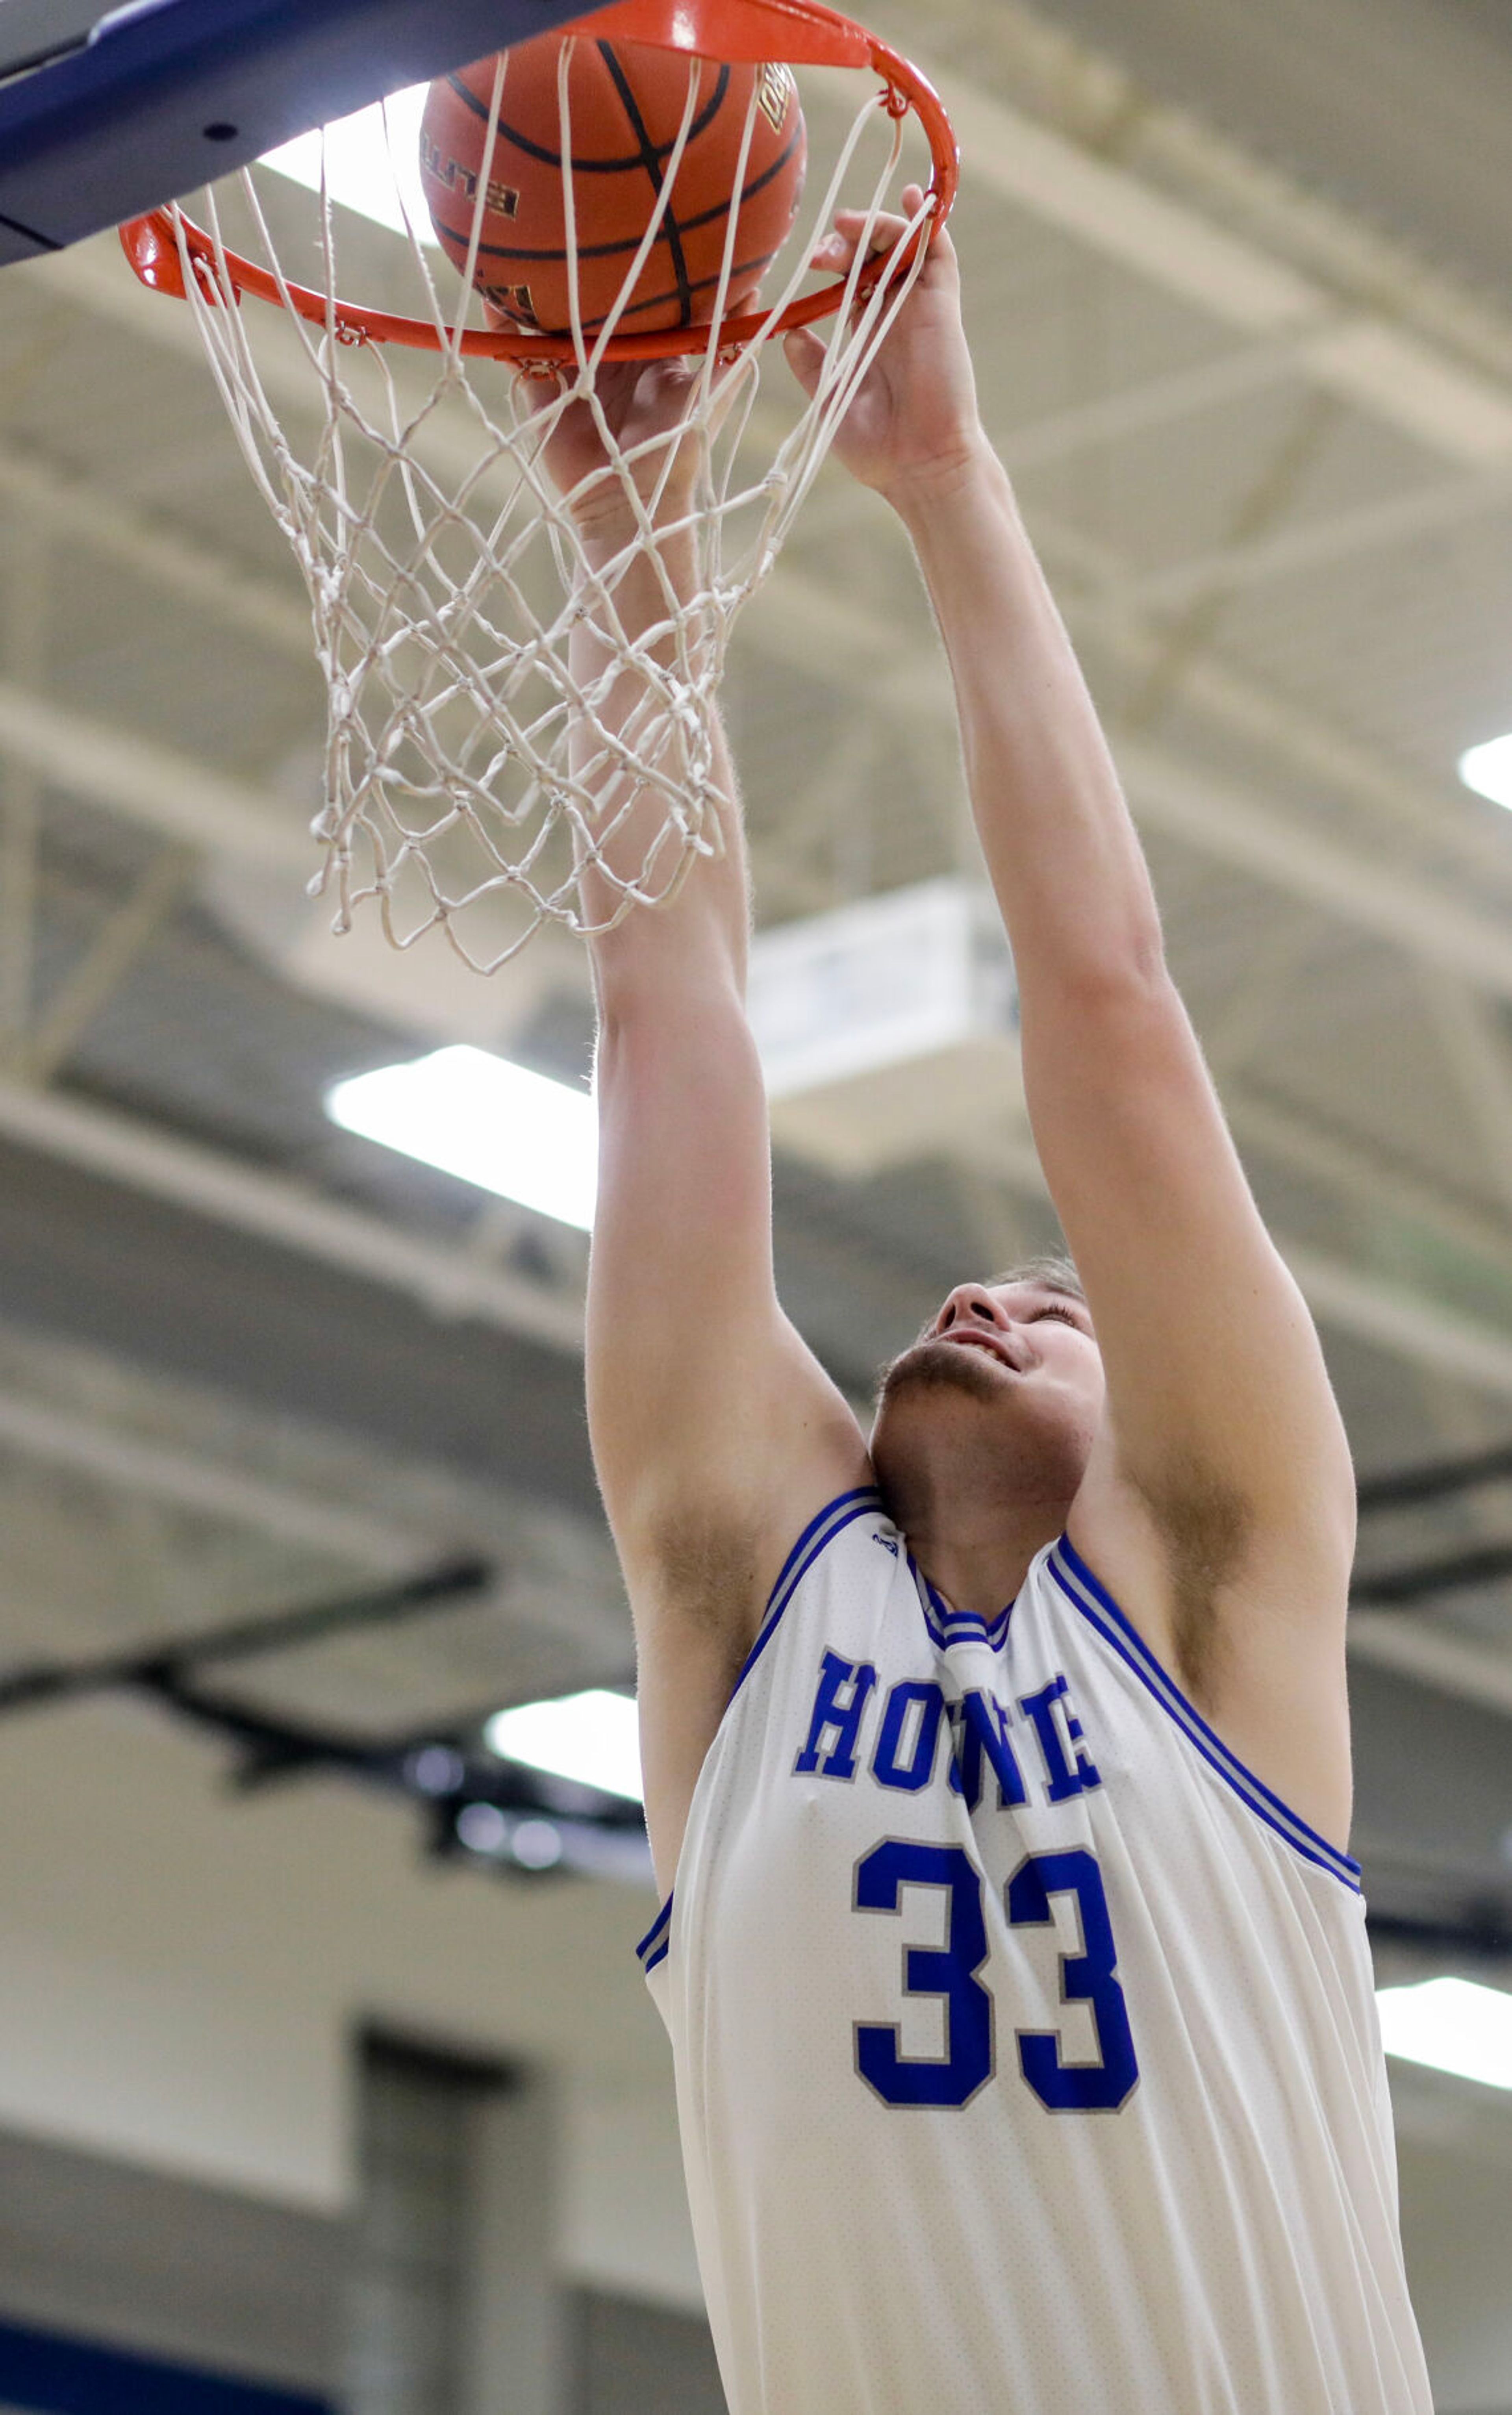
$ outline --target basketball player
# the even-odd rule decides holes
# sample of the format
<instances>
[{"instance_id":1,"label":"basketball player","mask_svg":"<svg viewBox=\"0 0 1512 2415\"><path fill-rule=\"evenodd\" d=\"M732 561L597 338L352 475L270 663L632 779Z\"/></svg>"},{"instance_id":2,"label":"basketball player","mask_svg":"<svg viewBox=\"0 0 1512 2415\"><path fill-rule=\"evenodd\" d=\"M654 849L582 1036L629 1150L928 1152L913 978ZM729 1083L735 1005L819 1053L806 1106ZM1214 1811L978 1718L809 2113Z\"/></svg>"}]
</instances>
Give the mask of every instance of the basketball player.
<instances>
[{"instance_id":1,"label":"basketball player","mask_svg":"<svg viewBox=\"0 0 1512 2415\"><path fill-rule=\"evenodd\" d=\"M636 1620L648 1822L667 1904L640 1952L673 2042L690 2198L712 2328L733 2415L1429 2415L1430 2401L1399 2248L1392 2136L1351 1822L1344 1639L1355 1504L1349 1454L1312 1324L1258 1216L1163 954L1148 874L1085 688L979 416L951 245L943 238L838 439L840 461L897 513L914 544L954 674L973 810L1018 968L1025 1086L1039 1151L1075 1261L957 1285L883 1380L871 1440L782 1312L774 1292L764 1089L741 1000L749 908L734 804L724 862L701 863L666 911L634 913L597 946L601 1184L591 1286L588 1377L592 1445ZM675 425L685 372L621 370L611 399L627 437ZM609 559L627 535L606 484L579 503L591 545ZM592 429L570 413L551 458L563 485L593 467ZM819 347L794 336L789 364L812 386ZM845 266L861 226L844 218L827 251ZM621 610L659 616L654 578Z\"/></svg>"}]
</instances>

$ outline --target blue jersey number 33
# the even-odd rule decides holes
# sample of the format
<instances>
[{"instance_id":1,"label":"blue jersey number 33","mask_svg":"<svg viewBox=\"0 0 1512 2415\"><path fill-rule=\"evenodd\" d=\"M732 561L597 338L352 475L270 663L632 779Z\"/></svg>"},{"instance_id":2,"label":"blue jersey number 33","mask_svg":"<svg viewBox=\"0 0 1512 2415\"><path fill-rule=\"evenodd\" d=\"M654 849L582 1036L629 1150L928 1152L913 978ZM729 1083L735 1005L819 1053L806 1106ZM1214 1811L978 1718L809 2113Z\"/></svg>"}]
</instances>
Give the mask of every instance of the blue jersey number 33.
<instances>
[{"instance_id":1,"label":"blue jersey number 33","mask_svg":"<svg viewBox=\"0 0 1512 2415\"><path fill-rule=\"evenodd\" d=\"M858 1912L898 1914L905 1887L937 1887L946 1897L945 1937L940 1948L906 1947L904 1959L905 1993L938 2000L944 2013L944 2057L905 2056L897 2025L856 2024L857 2070L890 2107L965 2107L993 2075L995 2003L979 1975L988 1953L980 1873L966 1850L890 1838L865 1856L856 1870L854 1904ZM1008 1920L1013 1928L1048 1926L1057 1896L1074 1898L1080 1922L1082 1951L1060 1956L1062 2001L1090 2006L1100 2049L1096 2062L1067 2062L1055 2030L1017 2033L1023 2078L1042 2105L1053 2112L1116 2111L1131 2094L1139 2075L1100 1869L1089 1851L1077 1849L1030 1855L1010 1879L1004 1896Z\"/></svg>"}]
</instances>

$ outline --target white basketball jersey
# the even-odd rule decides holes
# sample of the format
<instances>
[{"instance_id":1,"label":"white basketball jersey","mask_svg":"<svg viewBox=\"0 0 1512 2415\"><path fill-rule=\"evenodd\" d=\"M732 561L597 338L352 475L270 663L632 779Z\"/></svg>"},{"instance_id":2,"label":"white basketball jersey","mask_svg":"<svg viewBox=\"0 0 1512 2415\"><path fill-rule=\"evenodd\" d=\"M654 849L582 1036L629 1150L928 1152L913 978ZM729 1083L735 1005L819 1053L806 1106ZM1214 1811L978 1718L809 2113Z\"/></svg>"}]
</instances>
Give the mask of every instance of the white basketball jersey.
<instances>
[{"instance_id":1,"label":"white basketball jersey","mask_svg":"<svg viewBox=\"0 0 1512 2415\"><path fill-rule=\"evenodd\" d=\"M1294 1814L1220 1742L1065 1540L1037 1557L1016 1603L992 1626L951 1609L919 1573L875 1492L836 1500L800 1538L699 1778L672 1898L639 1951L672 2038L690 2198L710 2314L732 2415L1430 2415L1431 2399L1399 2248L1393 2139L1356 1866Z\"/></svg>"}]
</instances>

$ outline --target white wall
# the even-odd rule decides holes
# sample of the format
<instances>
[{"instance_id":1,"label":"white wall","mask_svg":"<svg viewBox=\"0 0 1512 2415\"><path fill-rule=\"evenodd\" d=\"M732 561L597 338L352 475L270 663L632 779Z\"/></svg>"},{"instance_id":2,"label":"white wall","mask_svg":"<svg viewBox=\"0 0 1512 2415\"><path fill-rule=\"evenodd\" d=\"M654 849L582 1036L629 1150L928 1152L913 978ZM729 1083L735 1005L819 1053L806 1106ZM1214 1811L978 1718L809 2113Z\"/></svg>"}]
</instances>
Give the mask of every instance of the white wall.
<instances>
[{"instance_id":1,"label":"white wall","mask_svg":"<svg viewBox=\"0 0 1512 2415\"><path fill-rule=\"evenodd\" d=\"M1512 2092L1474 2086L1394 2062L1390 2066L1397 2112L1404 2252L1434 2387L1437 2415L1507 2415L1512 2408Z\"/></svg>"},{"instance_id":2,"label":"white wall","mask_svg":"<svg viewBox=\"0 0 1512 2415\"><path fill-rule=\"evenodd\" d=\"M352 2193L348 2045L363 2020L537 2062L557 2074L565 2110L560 2258L570 2276L688 2305L698 2296L677 2150L668 2048L633 1953L656 1907L649 1892L573 1884L512 1886L423 1860L419 1819L405 1806L325 1779L237 1800L224 1789L225 1758L144 1708L109 1703L0 1725L0 2125L293 2204L338 2212Z\"/></svg>"},{"instance_id":3,"label":"white wall","mask_svg":"<svg viewBox=\"0 0 1512 2415\"><path fill-rule=\"evenodd\" d=\"M566 2198L563 2207L563 2253L572 2271L604 2289L701 2311L703 2302L682 2182L681 2153L670 2091L579 2066L567 2108Z\"/></svg>"},{"instance_id":4,"label":"white wall","mask_svg":"<svg viewBox=\"0 0 1512 2415\"><path fill-rule=\"evenodd\" d=\"M1404 2241L1411 2281L1433 2379L1437 2415L1502 2415L1512 2408L1512 2171L1404 2139L1400 2148Z\"/></svg>"}]
</instances>

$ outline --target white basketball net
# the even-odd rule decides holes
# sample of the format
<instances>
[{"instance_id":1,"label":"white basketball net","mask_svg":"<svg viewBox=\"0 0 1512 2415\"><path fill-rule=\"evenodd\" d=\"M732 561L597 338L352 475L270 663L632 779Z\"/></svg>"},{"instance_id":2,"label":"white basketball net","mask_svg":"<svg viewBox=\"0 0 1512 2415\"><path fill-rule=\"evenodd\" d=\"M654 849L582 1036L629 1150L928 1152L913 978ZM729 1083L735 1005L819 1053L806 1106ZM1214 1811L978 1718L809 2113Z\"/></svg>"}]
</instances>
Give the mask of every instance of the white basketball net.
<instances>
[{"instance_id":1,"label":"white basketball net","mask_svg":"<svg viewBox=\"0 0 1512 2415\"><path fill-rule=\"evenodd\" d=\"M325 804L313 828L327 858L310 893L335 892L338 932L366 900L375 900L389 939L402 950L438 927L474 969L493 971L550 921L589 936L610 928L636 906L669 900L696 859L720 851L721 818L711 739L713 709L737 614L768 576L849 403L921 270L922 244L865 293L861 277L877 215L893 209L923 146L872 80L826 168L815 158L799 229L766 282L766 332L814 280L810 258L842 204L865 212L868 232L839 313L818 326L827 359L812 402L779 360L762 391L763 342L704 355L681 429L624 452L600 400L606 349L660 231L658 212L603 333L587 341L579 324L559 390L517 380L507 363L461 354L462 283L406 209L405 301L438 328L439 353L355 340L339 309L338 235L371 285L374 231L337 206L325 173L318 209L263 174L247 174L208 196L214 261L194 273L184 218L175 213L187 292L244 453L305 574L330 702ZM590 563L569 506L546 475L542 448L559 416L578 400L588 403L637 533L607 565ZM632 639L618 610L623 581L692 535L697 573L684 596L664 574L665 618ZM319 285L328 302L324 325L236 296L232 248L271 270L288 305L290 278ZM656 526L676 444L691 428L702 451L696 508L674 528ZM585 614L598 641L594 677L575 680L569 640ZM662 187L664 212L693 118L696 89L691 71L688 112ZM737 221L732 212L714 322L725 323ZM563 158L573 158L564 52L561 87ZM810 142L840 79L824 74ZM568 168L568 241L576 287L572 177Z\"/></svg>"}]
</instances>

